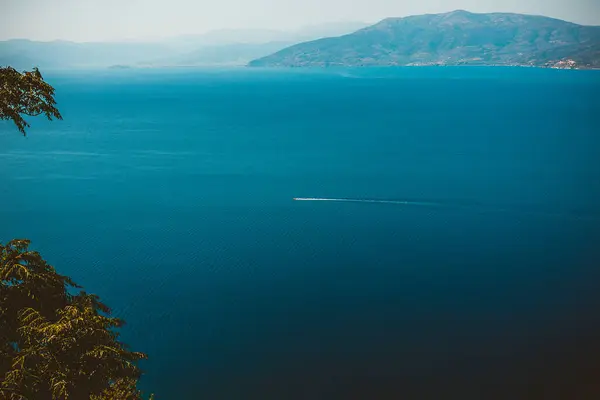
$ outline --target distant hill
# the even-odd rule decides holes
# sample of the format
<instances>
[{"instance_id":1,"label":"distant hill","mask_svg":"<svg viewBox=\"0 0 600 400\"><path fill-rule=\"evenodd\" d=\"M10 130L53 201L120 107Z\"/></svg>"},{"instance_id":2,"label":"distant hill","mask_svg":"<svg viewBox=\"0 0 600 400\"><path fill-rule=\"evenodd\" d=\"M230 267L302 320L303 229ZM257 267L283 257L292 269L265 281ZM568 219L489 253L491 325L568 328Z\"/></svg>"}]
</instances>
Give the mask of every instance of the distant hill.
<instances>
[{"instance_id":1,"label":"distant hill","mask_svg":"<svg viewBox=\"0 0 600 400\"><path fill-rule=\"evenodd\" d=\"M259 29L227 29L211 31L203 34L178 36L166 39L162 42L178 52L178 55L159 58L152 60L144 60L143 65L166 66L185 66L236 65L243 66L254 59L261 58L295 44L311 40L351 33L369 25L363 22L335 22L308 26L294 30L286 31Z\"/></svg>"},{"instance_id":2,"label":"distant hill","mask_svg":"<svg viewBox=\"0 0 600 400\"><path fill-rule=\"evenodd\" d=\"M305 41L352 32L369 24L358 22L340 22L323 24L287 31L256 29L235 29L211 31L200 35L187 35L146 42L99 42L79 43L67 41L40 42L23 39L0 41L0 66L10 65L18 69L29 69L35 66L45 69L78 68L140 67L234 65L245 65L251 60L269 55L291 45Z\"/></svg>"},{"instance_id":3,"label":"distant hill","mask_svg":"<svg viewBox=\"0 0 600 400\"><path fill-rule=\"evenodd\" d=\"M163 43L182 49L193 50L203 46L214 46L238 44L263 44L277 42L298 43L328 37L337 36L354 32L370 25L370 24L362 22L332 22L306 26L298 29L288 30L248 29L227 29L213 30L202 34L190 35L181 35L165 39Z\"/></svg>"},{"instance_id":4,"label":"distant hill","mask_svg":"<svg viewBox=\"0 0 600 400\"><path fill-rule=\"evenodd\" d=\"M464 11L455 12L386 19L374 25L340 37L328 38L297 44L268 56L250 62L249 66L272 66L290 67L313 66L459 65L519 65L573 67L600 67L600 26L585 26L546 17L504 13L476 14Z\"/></svg>"},{"instance_id":5,"label":"distant hill","mask_svg":"<svg viewBox=\"0 0 600 400\"><path fill-rule=\"evenodd\" d=\"M268 43L240 43L206 46L201 47L197 50L168 59L163 59L162 62L155 62L155 64L167 66L172 65L186 66L237 65L242 66L254 59L266 56L294 44L289 42L270 42Z\"/></svg>"},{"instance_id":6,"label":"distant hill","mask_svg":"<svg viewBox=\"0 0 600 400\"><path fill-rule=\"evenodd\" d=\"M177 53L164 44L156 43L135 43L131 42L115 43L104 42L92 43L79 43L64 41L41 42L26 40L10 40L8 41L0 41L0 65L10 65L18 69L29 69L35 66L45 69L65 68L108 67L114 65L129 65L145 59L173 56Z\"/></svg>"},{"instance_id":7,"label":"distant hill","mask_svg":"<svg viewBox=\"0 0 600 400\"><path fill-rule=\"evenodd\" d=\"M167 39L163 42L179 52L178 56L170 56L152 60L144 60L143 65L166 66L188 66L245 65L252 60L266 56L290 46L301 42L351 33L369 25L363 22L336 22L307 26L296 30L284 31L260 29L227 29L211 31L204 34L179 36Z\"/></svg>"},{"instance_id":8,"label":"distant hill","mask_svg":"<svg viewBox=\"0 0 600 400\"><path fill-rule=\"evenodd\" d=\"M363 22L355 22L350 21L346 22L336 22L332 23L316 24L303 27L293 32L295 36L294 39L302 41L306 41L329 37L334 37L352 33L371 25Z\"/></svg>"}]
</instances>

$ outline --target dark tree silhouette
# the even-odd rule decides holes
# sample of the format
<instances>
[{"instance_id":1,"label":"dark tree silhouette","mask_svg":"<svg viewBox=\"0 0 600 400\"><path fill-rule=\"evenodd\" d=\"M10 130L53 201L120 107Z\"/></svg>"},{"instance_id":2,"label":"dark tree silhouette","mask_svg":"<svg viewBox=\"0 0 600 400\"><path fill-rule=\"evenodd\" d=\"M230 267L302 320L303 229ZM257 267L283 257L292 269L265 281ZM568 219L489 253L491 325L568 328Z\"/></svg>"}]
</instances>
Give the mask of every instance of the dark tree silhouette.
<instances>
[{"instance_id":1,"label":"dark tree silhouette","mask_svg":"<svg viewBox=\"0 0 600 400\"><path fill-rule=\"evenodd\" d=\"M37 68L30 72L25 71L21 73L11 67L0 67L0 120L12 120L16 125L19 131L24 135L26 134L25 128L31 126L24 120L23 115L32 116L45 115L50 121L53 118L62 119L61 114L55 106L54 89L52 86L45 82L41 74Z\"/></svg>"},{"instance_id":2,"label":"dark tree silhouette","mask_svg":"<svg viewBox=\"0 0 600 400\"><path fill-rule=\"evenodd\" d=\"M143 398L141 392L135 388L141 373L136 361L148 358L145 354L131 351L120 341L117 329L123 325L124 321L110 316L110 309L100 301L99 297L82 291L76 292L80 287L68 277L59 274L37 252L29 250L29 240L13 240L5 245L0 244L0 380L0 398L25 400L50 399L134 400Z\"/></svg>"}]
</instances>

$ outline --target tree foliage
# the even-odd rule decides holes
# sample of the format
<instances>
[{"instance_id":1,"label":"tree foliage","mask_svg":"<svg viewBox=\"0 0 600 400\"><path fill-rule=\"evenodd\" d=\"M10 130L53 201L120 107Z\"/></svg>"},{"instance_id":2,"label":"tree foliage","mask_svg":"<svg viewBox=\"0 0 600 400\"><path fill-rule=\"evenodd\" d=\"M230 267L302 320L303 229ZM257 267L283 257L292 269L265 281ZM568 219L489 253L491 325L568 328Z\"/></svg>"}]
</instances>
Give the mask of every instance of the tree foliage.
<instances>
[{"instance_id":1,"label":"tree foliage","mask_svg":"<svg viewBox=\"0 0 600 400\"><path fill-rule=\"evenodd\" d=\"M61 114L55 106L56 102L54 98L54 88L45 82L40 72L37 68L30 72L25 71L21 73L11 67L0 67L0 120L12 120L16 125L19 131L24 135L26 134L25 128L31 126L23 119L23 115L33 116L44 115L50 120L53 118L62 119Z\"/></svg>"},{"instance_id":2,"label":"tree foliage","mask_svg":"<svg viewBox=\"0 0 600 400\"><path fill-rule=\"evenodd\" d=\"M142 373L137 364L139 360L147 358L146 354L131 351L119 339L118 329L125 323L121 320L110 316L110 309L95 295L87 293L69 278L59 274L35 251L29 250L29 240L13 240L5 245L0 244L0 399L21 400L89 400L142 400L142 394L135 386Z\"/></svg>"}]
</instances>

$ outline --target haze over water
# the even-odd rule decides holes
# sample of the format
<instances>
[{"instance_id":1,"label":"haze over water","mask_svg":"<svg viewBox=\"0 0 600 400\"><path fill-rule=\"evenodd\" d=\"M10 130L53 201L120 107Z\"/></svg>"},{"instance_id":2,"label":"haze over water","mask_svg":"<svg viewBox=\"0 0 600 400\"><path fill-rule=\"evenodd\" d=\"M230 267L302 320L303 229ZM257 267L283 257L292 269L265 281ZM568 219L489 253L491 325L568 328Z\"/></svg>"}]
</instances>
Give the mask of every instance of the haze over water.
<instances>
[{"instance_id":1,"label":"haze over water","mask_svg":"<svg viewBox=\"0 0 600 400\"><path fill-rule=\"evenodd\" d=\"M486 398L547 390L566 399L586 384L594 385L600 326L600 162L600 74L596 71L564 71L518 68L378 68L372 69L276 70L155 70L54 72L44 76L55 87L64 122L33 121L28 137L23 139L9 123L0 124L0 241L26 236L52 265L100 297L128 322L122 337L133 349L149 353L143 387L164 399L285 398L397 398L402 395ZM341 201L296 201L292 198L345 200Z\"/></svg>"}]
</instances>

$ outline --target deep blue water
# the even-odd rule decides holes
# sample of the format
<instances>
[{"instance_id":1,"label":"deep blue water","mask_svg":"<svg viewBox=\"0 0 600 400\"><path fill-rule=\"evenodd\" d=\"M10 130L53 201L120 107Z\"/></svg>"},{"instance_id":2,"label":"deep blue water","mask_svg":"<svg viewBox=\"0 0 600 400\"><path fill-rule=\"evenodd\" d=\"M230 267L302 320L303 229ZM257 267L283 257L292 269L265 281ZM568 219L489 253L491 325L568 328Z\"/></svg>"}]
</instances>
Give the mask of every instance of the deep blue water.
<instances>
[{"instance_id":1,"label":"deep blue water","mask_svg":"<svg viewBox=\"0 0 600 400\"><path fill-rule=\"evenodd\" d=\"M116 315L128 320L122 338L136 350L149 353L143 387L164 399L238 399L434 398L583 398L599 389L600 320L600 72L513 68L407 68L403 69L259 70L172 70L51 72L46 77L56 88L62 123L34 119L25 139L8 122L0 125L0 240L26 236L51 264L112 306ZM339 198L425 202L432 205L346 202L299 202L294 197Z\"/></svg>"}]
</instances>

